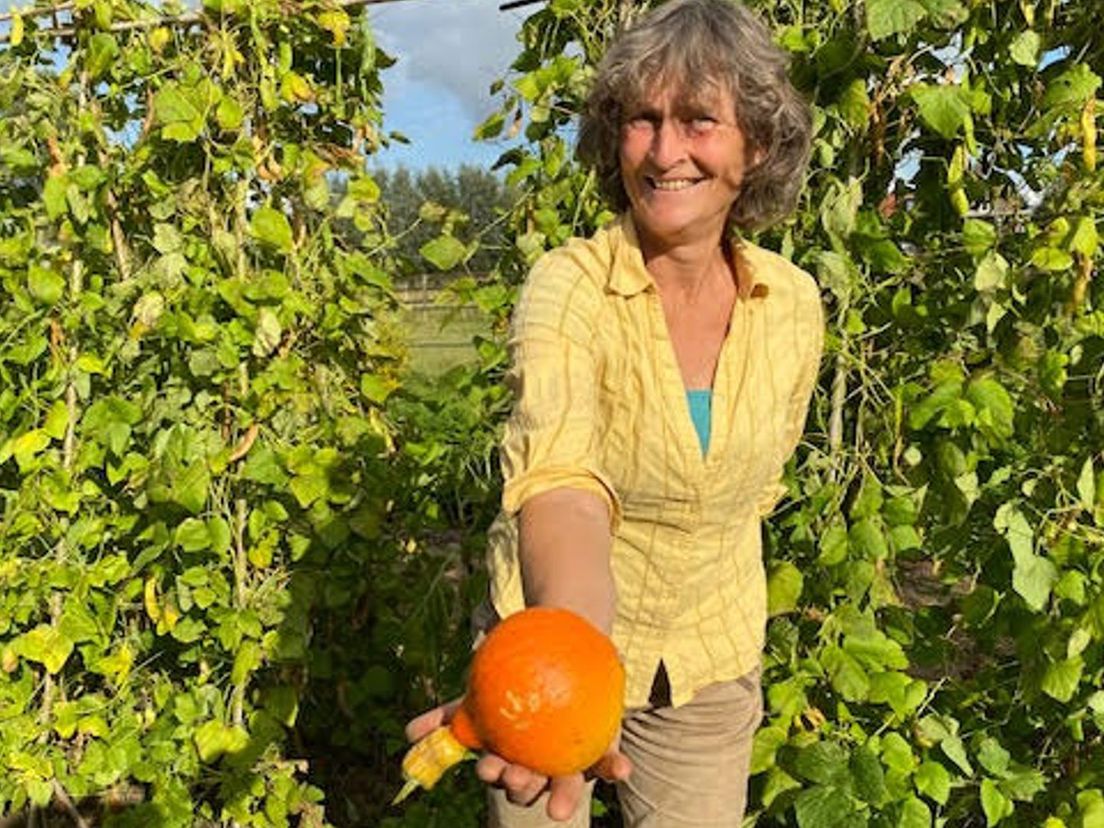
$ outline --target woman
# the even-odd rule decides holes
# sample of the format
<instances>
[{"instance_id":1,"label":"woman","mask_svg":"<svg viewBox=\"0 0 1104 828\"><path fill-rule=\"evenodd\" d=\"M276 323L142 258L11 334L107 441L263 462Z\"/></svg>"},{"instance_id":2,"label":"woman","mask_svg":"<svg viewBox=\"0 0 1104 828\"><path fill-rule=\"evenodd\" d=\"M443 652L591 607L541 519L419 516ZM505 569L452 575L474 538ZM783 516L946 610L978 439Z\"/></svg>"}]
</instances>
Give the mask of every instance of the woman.
<instances>
[{"instance_id":1,"label":"woman","mask_svg":"<svg viewBox=\"0 0 1104 828\"><path fill-rule=\"evenodd\" d=\"M792 209L803 175L810 138L810 111L786 80L786 60L763 25L746 10L723 0L673 0L647 15L618 38L601 64L582 118L578 155L596 171L607 196L624 214L588 240L577 239L541 258L532 269L516 307L510 344L516 404L501 446L505 482L502 513L491 532L489 556L494 610L501 618L530 604L570 607L611 635L627 667L626 713L620 738L593 773L616 782L626 825L739 825L744 808L751 739L761 716L759 665L766 618L766 586L761 558L760 521L780 497L782 468L799 439L817 373L823 326L818 290L810 277L782 258L738 239L734 231L763 223ZM477 765L478 776L491 785L491 825L543 825L555 820L587 825L589 786L582 775L549 779L488 754ZM449 716L450 705L413 720L407 734L416 739Z\"/></svg>"}]
</instances>

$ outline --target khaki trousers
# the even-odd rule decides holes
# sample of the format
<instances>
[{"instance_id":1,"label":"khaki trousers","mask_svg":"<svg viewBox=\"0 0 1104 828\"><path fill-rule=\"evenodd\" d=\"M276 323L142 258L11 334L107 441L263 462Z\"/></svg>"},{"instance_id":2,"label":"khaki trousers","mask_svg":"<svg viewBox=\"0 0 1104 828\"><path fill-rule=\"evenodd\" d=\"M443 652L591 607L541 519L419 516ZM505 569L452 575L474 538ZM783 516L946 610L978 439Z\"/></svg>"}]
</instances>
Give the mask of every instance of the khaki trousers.
<instances>
[{"instance_id":1,"label":"khaki trousers","mask_svg":"<svg viewBox=\"0 0 1104 828\"><path fill-rule=\"evenodd\" d=\"M616 786L626 828L659 828L687 826L739 828L745 808L752 738L763 715L759 669L738 679L706 686L681 708L663 702L667 679L661 666L649 707L627 712L622 726L621 749L632 761L634 770L628 780ZM589 827L592 784L570 823L553 822L546 815L547 793L528 808L510 804L501 789L488 789L488 825L492 828L550 828L554 826Z\"/></svg>"}]
</instances>

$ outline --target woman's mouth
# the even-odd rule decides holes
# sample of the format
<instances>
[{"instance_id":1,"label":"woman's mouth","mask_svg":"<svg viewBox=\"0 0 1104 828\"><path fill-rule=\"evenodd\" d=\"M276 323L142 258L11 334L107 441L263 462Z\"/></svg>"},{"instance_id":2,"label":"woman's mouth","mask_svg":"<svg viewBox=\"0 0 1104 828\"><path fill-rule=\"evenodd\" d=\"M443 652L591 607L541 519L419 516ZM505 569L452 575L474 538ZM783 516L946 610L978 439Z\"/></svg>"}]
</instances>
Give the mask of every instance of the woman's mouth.
<instances>
[{"instance_id":1,"label":"woman's mouth","mask_svg":"<svg viewBox=\"0 0 1104 828\"><path fill-rule=\"evenodd\" d=\"M674 192L683 190L693 186L703 179L697 178L657 179L649 177L647 180L649 184L653 189L665 192Z\"/></svg>"}]
</instances>

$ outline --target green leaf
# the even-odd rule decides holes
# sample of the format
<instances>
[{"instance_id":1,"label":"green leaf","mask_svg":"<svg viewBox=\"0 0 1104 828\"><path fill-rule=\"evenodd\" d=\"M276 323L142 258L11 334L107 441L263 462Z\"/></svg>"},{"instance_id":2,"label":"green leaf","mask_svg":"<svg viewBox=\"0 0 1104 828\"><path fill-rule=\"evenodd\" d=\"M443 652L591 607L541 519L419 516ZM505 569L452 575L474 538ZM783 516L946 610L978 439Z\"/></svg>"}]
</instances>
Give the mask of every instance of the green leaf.
<instances>
[{"instance_id":1,"label":"green leaf","mask_svg":"<svg viewBox=\"0 0 1104 828\"><path fill-rule=\"evenodd\" d=\"M399 383L392 378L378 374L366 373L361 375L360 386L361 393L369 400L377 405L381 404L399 387Z\"/></svg>"},{"instance_id":2,"label":"green leaf","mask_svg":"<svg viewBox=\"0 0 1104 828\"><path fill-rule=\"evenodd\" d=\"M982 806L986 819L987 826L994 826L1013 813L1013 803L1001 793L995 781L989 778L984 778L981 783L980 792Z\"/></svg>"},{"instance_id":3,"label":"green leaf","mask_svg":"<svg viewBox=\"0 0 1104 828\"><path fill-rule=\"evenodd\" d=\"M995 440L1002 441L1011 437L1014 432L1014 416L1015 408L1011 395L994 377L982 376L971 381L967 387L965 397L974 407L979 414L978 423L982 431Z\"/></svg>"},{"instance_id":4,"label":"green leaf","mask_svg":"<svg viewBox=\"0 0 1104 828\"><path fill-rule=\"evenodd\" d=\"M58 302L63 296L66 284L64 278L56 272L36 265L30 265L28 272L28 288L32 296L43 305L51 306Z\"/></svg>"},{"instance_id":5,"label":"green leaf","mask_svg":"<svg viewBox=\"0 0 1104 828\"><path fill-rule=\"evenodd\" d=\"M1104 791L1094 789L1079 791L1076 797L1079 815L1081 819L1081 828L1104 828Z\"/></svg>"},{"instance_id":6,"label":"green leaf","mask_svg":"<svg viewBox=\"0 0 1104 828\"><path fill-rule=\"evenodd\" d=\"M867 670L878 670L889 669L904 670L910 665L901 645L876 628L857 630L845 636L843 648L847 653L855 658Z\"/></svg>"},{"instance_id":7,"label":"green leaf","mask_svg":"<svg viewBox=\"0 0 1104 828\"><path fill-rule=\"evenodd\" d=\"M250 230L253 237L283 253L289 253L293 247L293 236L289 221L284 213L270 206L264 205L255 210L250 220Z\"/></svg>"},{"instance_id":8,"label":"green leaf","mask_svg":"<svg viewBox=\"0 0 1104 828\"><path fill-rule=\"evenodd\" d=\"M1017 768L999 783L1002 792L1014 800L1028 802L1033 801L1036 795L1043 792L1047 789L1047 780L1040 772L1033 768Z\"/></svg>"},{"instance_id":9,"label":"green leaf","mask_svg":"<svg viewBox=\"0 0 1104 828\"><path fill-rule=\"evenodd\" d=\"M867 0L866 5L867 28L872 39L879 40L895 34L908 34L915 28L916 24L926 16L926 8L917 0Z\"/></svg>"},{"instance_id":10,"label":"green leaf","mask_svg":"<svg viewBox=\"0 0 1104 828\"><path fill-rule=\"evenodd\" d=\"M846 701L864 701L868 696L870 684L866 672L857 659L842 649L830 644L821 652L820 661L829 676L833 687Z\"/></svg>"},{"instance_id":11,"label":"green leaf","mask_svg":"<svg viewBox=\"0 0 1104 828\"><path fill-rule=\"evenodd\" d=\"M1041 686L1043 692L1060 702L1065 703L1070 701L1077 691L1081 681L1084 663L1080 655L1049 664L1044 674Z\"/></svg>"},{"instance_id":12,"label":"green leaf","mask_svg":"<svg viewBox=\"0 0 1104 828\"><path fill-rule=\"evenodd\" d=\"M185 617L176 623L171 632L172 638L182 643L186 644L193 643L201 638L206 631L206 625L197 618Z\"/></svg>"},{"instance_id":13,"label":"green leaf","mask_svg":"<svg viewBox=\"0 0 1104 828\"><path fill-rule=\"evenodd\" d=\"M993 248L996 243L997 237L996 230L990 222L978 219L966 218L963 223L962 229L963 243L969 253L974 256L978 256Z\"/></svg>"},{"instance_id":14,"label":"green leaf","mask_svg":"<svg viewBox=\"0 0 1104 828\"><path fill-rule=\"evenodd\" d=\"M296 721L299 708L299 694L295 687L287 685L266 686L262 691L261 699L263 708L278 721L289 727L294 726Z\"/></svg>"},{"instance_id":15,"label":"green leaf","mask_svg":"<svg viewBox=\"0 0 1104 828\"><path fill-rule=\"evenodd\" d=\"M889 793L885 783L885 776L880 760L870 749L864 746L860 746L852 752L849 764L851 777L856 795L864 801L876 806L886 801Z\"/></svg>"},{"instance_id":16,"label":"green leaf","mask_svg":"<svg viewBox=\"0 0 1104 828\"><path fill-rule=\"evenodd\" d=\"M838 108L845 121L854 129L860 129L865 127L869 124L871 104L864 79L855 79L844 90L839 99Z\"/></svg>"},{"instance_id":17,"label":"green leaf","mask_svg":"<svg viewBox=\"0 0 1104 828\"><path fill-rule=\"evenodd\" d=\"M898 732L892 731L883 737L881 747L881 757L886 766L903 774L912 773L916 766L916 759L908 742Z\"/></svg>"},{"instance_id":18,"label":"green leaf","mask_svg":"<svg viewBox=\"0 0 1104 828\"><path fill-rule=\"evenodd\" d=\"M119 47L114 37L109 33L101 32L93 35L89 40L88 46L86 67L91 79L96 80L109 68L119 54Z\"/></svg>"},{"instance_id":19,"label":"green leaf","mask_svg":"<svg viewBox=\"0 0 1104 828\"><path fill-rule=\"evenodd\" d=\"M1091 513L1095 506L1096 487L1094 476L1093 458L1090 454L1085 460L1076 483L1076 490L1082 508Z\"/></svg>"},{"instance_id":20,"label":"green leaf","mask_svg":"<svg viewBox=\"0 0 1104 828\"><path fill-rule=\"evenodd\" d=\"M976 750L978 763L994 777L1002 777L1006 775L1011 757L1007 750L995 738L987 737L982 739Z\"/></svg>"},{"instance_id":21,"label":"green leaf","mask_svg":"<svg viewBox=\"0 0 1104 828\"><path fill-rule=\"evenodd\" d=\"M193 514L198 514L202 511L207 499L207 493L210 483L210 473L204 460L198 460L187 467L174 483L172 490L172 499Z\"/></svg>"},{"instance_id":22,"label":"green leaf","mask_svg":"<svg viewBox=\"0 0 1104 828\"><path fill-rule=\"evenodd\" d=\"M927 805L917 797L911 795L902 804L900 814L895 828L932 828L932 815Z\"/></svg>"},{"instance_id":23,"label":"green leaf","mask_svg":"<svg viewBox=\"0 0 1104 828\"><path fill-rule=\"evenodd\" d=\"M201 106L196 103L192 95L185 93L182 88L174 82L168 82L154 95L154 113L156 122L162 127L162 135L165 139L185 143L193 141L198 137L202 129L204 117Z\"/></svg>"},{"instance_id":24,"label":"green leaf","mask_svg":"<svg viewBox=\"0 0 1104 828\"><path fill-rule=\"evenodd\" d=\"M1009 501L998 508L993 521L994 528L1003 535L1008 543L1014 557L1017 561L1028 558L1034 554L1034 534L1031 526L1017 505Z\"/></svg>"},{"instance_id":25,"label":"green leaf","mask_svg":"<svg viewBox=\"0 0 1104 828\"><path fill-rule=\"evenodd\" d=\"M848 533L846 525L842 517L835 515L827 529L821 536L819 542L820 551L816 562L823 566L833 566L845 560L848 552Z\"/></svg>"},{"instance_id":26,"label":"green leaf","mask_svg":"<svg viewBox=\"0 0 1104 828\"><path fill-rule=\"evenodd\" d=\"M68 207L66 194L69 184L68 176L64 174L47 176L42 193L43 204L46 208L47 215L51 220L55 220L66 214Z\"/></svg>"},{"instance_id":27,"label":"green leaf","mask_svg":"<svg viewBox=\"0 0 1104 828\"><path fill-rule=\"evenodd\" d=\"M43 430L49 437L59 440L63 439L68 429L69 419L69 411L65 402L61 400L56 400L51 407L44 421ZM1090 463L1090 474L1091 472L1091 461Z\"/></svg>"},{"instance_id":28,"label":"green leaf","mask_svg":"<svg viewBox=\"0 0 1104 828\"><path fill-rule=\"evenodd\" d=\"M23 434L9 442L6 447L16 458L18 465L22 468L27 466L33 458L43 451L51 442L49 434L41 429L34 429Z\"/></svg>"},{"instance_id":29,"label":"green leaf","mask_svg":"<svg viewBox=\"0 0 1104 828\"><path fill-rule=\"evenodd\" d=\"M256 670L262 663L263 657L260 644L252 640L244 640L235 656L231 673L231 682L237 686L243 685L250 674Z\"/></svg>"},{"instance_id":30,"label":"green leaf","mask_svg":"<svg viewBox=\"0 0 1104 828\"><path fill-rule=\"evenodd\" d=\"M496 137L502 132L505 122L505 115L501 112L496 112L489 117L476 127L473 136L474 140L488 140Z\"/></svg>"},{"instance_id":31,"label":"green leaf","mask_svg":"<svg viewBox=\"0 0 1104 828\"><path fill-rule=\"evenodd\" d=\"M288 480L287 475L277 455L271 448L263 445L255 445L249 453L241 471L242 477L255 482L273 486L284 486Z\"/></svg>"},{"instance_id":32,"label":"green leaf","mask_svg":"<svg viewBox=\"0 0 1104 828\"><path fill-rule=\"evenodd\" d=\"M869 560L882 560L889 556L889 550L885 536L878 522L873 519L865 519L853 524L848 534L849 546L857 556Z\"/></svg>"},{"instance_id":33,"label":"green leaf","mask_svg":"<svg viewBox=\"0 0 1104 828\"><path fill-rule=\"evenodd\" d=\"M849 516L854 521L872 517L880 512L884 499L883 490L881 484L877 478L871 474L865 473L862 484L858 494L851 506Z\"/></svg>"},{"instance_id":34,"label":"green leaf","mask_svg":"<svg viewBox=\"0 0 1104 828\"><path fill-rule=\"evenodd\" d=\"M909 413L909 427L914 430L920 430L938 414L960 398L962 391L962 382L957 380L939 383L929 395L911 406Z\"/></svg>"},{"instance_id":35,"label":"green leaf","mask_svg":"<svg viewBox=\"0 0 1104 828\"><path fill-rule=\"evenodd\" d=\"M183 247L183 240L179 232L176 227L170 224L162 223L157 223L154 227L154 236L152 242L154 248L163 254L168 254L180 251Z\"/></svg>"},{"instance_id":36,"label":"green leaf","mask_svg":"<svg viewBox=\"0 0 1104 828\"><path fill-rule=\"evenodd\" d=\"M1070 269L1073 265L1073 258L1067 251L1047 246L1041 246L1034 250L1031 257L1031 263L1042 270L1050 272L1060 272Z\"/></svg>"},{"instance_id":37,"label":"green leaf","mask_svg":"<svg viewBox=\"0 0 1104 828\"><path fill-rule=\"evenodd\" d=\"M1034 555L1016 561L1013 576L1013 588L1025 601L1034 612L1042 612L1045 608L1052 588L1058 577L1058 571L1052 562L1040 556Z\"/></svg>"},{"instance_id":38,"label":"green leaf","mask_svg":"<svg viewBox=\"0 0 1104 828\"><path fill-rule=\"evenodd\" d=\"M174 536L175 543L186 552L196 552L204 550L210 547L211 541L206 522L196 518L187 518L177 527Z\"/></svg>"},{"instance_id":39,"label":"green leaf","mask_svg":"<svg viewBox=\"0 0 1104 828\"><path fill-rule=\"evenodd\" d=\"M1078 219L1068 244L1070 250L1080 253L1084 256L1091 257L1095 255L1099 246L1099 237L1094 220L1089 216L1083 216Z\"/></svg>"},{"instance_id":40,"label":"green leaf","mask_svg":"<svg viewBox=\"0 0 1104 828\"><path fill-rule=\"evenodd\" d=\"M321 474L309 474L294 477L290 482L289 487L292 493L303 508L307 508L316 501L330 493L330 486L325 476Z\"/></svg>"},{"instance_id":41,"label":"green leaf","mask_svg":"<svg viewBox=\"0 0 1104 828\"><path fill-rule=\"evenodd\" d=\"M960 768L965 774L973 776L973 769L968 759L964 745L960 737L953 734L946 734L940 742L940 746L944 754Z\"/></svg>"},{"instance_id":42,"label":"green leaf","mask_svg":"<svg viewBox=\"0 0 1104 828\"><path fill-rule=\"evenodd\" d=\"M1101 85L1101 78L1097 75L1085 64L1077 64L1064 72L1049 83L1043 101L1044 108L1051 109L1061 107L1079 107L1095 94Z\"/></svg>"},{"instance_id":43,"label":"green leaf","mask_svg":"<svg viewBox=\"0 0 1104 828\"><path fill-rule=\"evenodd\" d=\"M40 625L25 633L15 642L14 647L18 654L29 660L43 664L49 674L56 674L61 670L73 650L73 642L64 635L61 630L45 625Z\"/></svg>"},{"instance_id":44,"label":"green leaf","mask_svg":"<svg viewBox=\"0 0 1104 828\"><path fill-rule=\"evenodd\" d=\"M239 129L244 121L244 112L242 107L237 101L232 98L227 96L220 100L215 113L216 121L221 129L231 131Z\"/></svg>"},{"instance_id":45,"label":"green leaf","mask_svg":"<svg viewBox=\"0 0 1104 828\"><path fill-rule=\"evenodd\" d=\"M933 760L925 760L917 769L914 776L914 781L918 791L941 805L945 805L949 799L951 784L951 778L949 773L943 765Z\"/></svg>"},{"instance_id":46,"label":"green leaf","mask_svg":"<svg viewBox=\"0 0 1104 828\"><path fill-rule=\"evenodd\" d=\"M934 85L919 83L910 88L910 94L917 105L922 119L929 127L946 139L953 139L971 120L969 103L961 87L952 84Z\"/></svg>"},{"instance_id":47,"label":"green leaf","mask_svg":"<svg viewBox=\"0 0 1104 828\"><path fill-rule=\"evenodd\" d=\"M225 554L229 551L232 541L231 531L228 523L222 516L215 516L207 520L207 530L210 541L210 546L212 550L221 555Z\"/></svg>"},{"instance_id":48,"label":"green leaf","mask_svg":"<svg viewBox=\"0 0 1104 828\"><path fill-rule=\"evenodd\" d=\"M1013 40L1009 52L1014 62L1025 67L1035 68L1038 64L1039 53L1041 46L1041 39L1037 32L1029 29L1021 33Z\"/></svg>"},{"instance_id":49,"label":"green leaf","mask_svg":"<svg viewBox=\"0 0 1104 828\"><path fill-rule=\"evenodd\" d=\"M980 292L989 292L999 288L1006 287L1009 270L1009 264L1005 258L995 251L989 251L979 263L974 276L974 287Z\"/></svg>"},{"instance_id":50,"label":"green leaf","mask_svg":"<svg viewBox=\"0 0 1104 828\"><path fill-rule=\"evenodd\" d=\"M847 794L836 787L819 785L800 792L794 802L794 808L799 828L852 828L856 824L854 820L854 809Z\"/></svg>"},{"instance_id":51,"label":"green leaf","mask_svg":"<svg viewBox=\"0 0 1104 828\"><path fill-rule=\"evenodd\" d=\"M419 250L420 254L440 271L449 271L456 267L464 258L467 252L466 246L453 236L443 234L425 243Z\"/></svg>"},{"instance_id":52,"label":"green leaf","mask_svg":"<svg viewBox=\"0 0 1104 828\"><path fill-rule=\"evenodd\" d=\"M211 762L223 755L237 753L244 749L249 743L249 734L240 726L230 726L218 720L211 720L199 726L196 730L193 738L201 760L205 762Z\"/></svg>"},{"instance_id":53,"label":"green leaf","mask_svg":"<svg viewBox=\"0 0 1104 828\"><path fill-rule=\"evenodd\" d=\"M772 567L768 579L768 611L770 616L790 612L797 608L803 585L803 577L799 569L789 562L782 562Z\"/></svg>"},{"instance_id":54,"label":"green leaf","mask_svg":"<svg viewBox=\"0 0 1104 828\"><path fill-rule=\"evenodd\" d=\"M848 751L839 743L828 741L819 741L799 750L793 760L792 771L799 777L810 782L825 784L843 784L846 780L848 769Z\"/></svg>"},{"instance_id":55,"label":"green leaf","mask_svg":"<svg viewBox=\"0 0 1104 828\"><path fill-rule=\"evenodd\" d=\"M262 307L258 313L252 348L252 353L258 357L264 357L270 355L280 343L282 335L282 327L276 314L270 307Z\"/></svg>"}]
</instances>

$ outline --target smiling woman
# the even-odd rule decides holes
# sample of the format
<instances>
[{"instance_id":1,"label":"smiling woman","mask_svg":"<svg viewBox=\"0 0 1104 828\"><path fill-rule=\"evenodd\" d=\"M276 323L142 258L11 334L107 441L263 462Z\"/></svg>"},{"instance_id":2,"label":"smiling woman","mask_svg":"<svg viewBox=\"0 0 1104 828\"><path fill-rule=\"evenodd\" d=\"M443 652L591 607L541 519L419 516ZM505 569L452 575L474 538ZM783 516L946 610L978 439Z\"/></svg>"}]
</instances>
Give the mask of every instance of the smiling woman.
<instances>
[{"instance_id":1,"label":"smiling woman","mask_svg":"<svg viewBox=\"0 0 1104 828\"><path fill-rule=\"evenodd\" d=\"M809 110L787 81L785 59L756 17L726 0L671 0L616 39L600 66L581 119L579 157L597 170L607 198L623 215L588 239L574 239L535 262L516 304L510 340L515 406L502 442L504 488L501 514L489 534L492 622L534 604L572 609L612 637L626 668L623 728L593 772L616 783L626 824L738 825L743 811L751 741L760 716L759 662L766 618L766 587L761 558L760 521L780 496L782 468L800 437L821 351L823 325L818 290L809 276L781 257L737 238L738 229L766 223L791 209L802 180L810 136ZM548 818L587 824L583 774L548 777L498 756L484 755L476 770L491 785L490 825L543 826ZM415 738L444 719L449 707L416 719L408 730Z\"/></svg>"}]
</instances>

